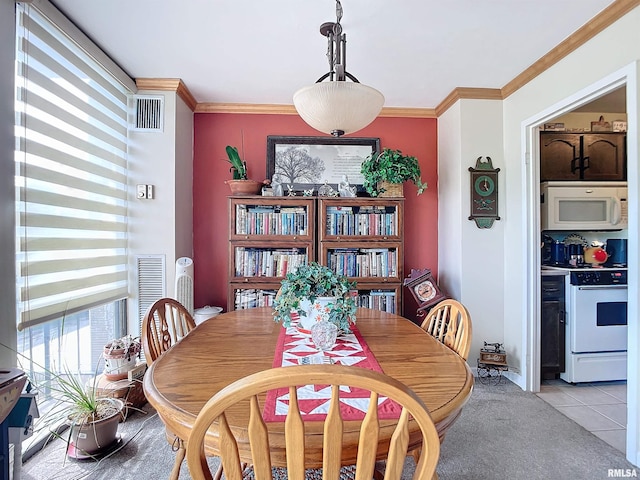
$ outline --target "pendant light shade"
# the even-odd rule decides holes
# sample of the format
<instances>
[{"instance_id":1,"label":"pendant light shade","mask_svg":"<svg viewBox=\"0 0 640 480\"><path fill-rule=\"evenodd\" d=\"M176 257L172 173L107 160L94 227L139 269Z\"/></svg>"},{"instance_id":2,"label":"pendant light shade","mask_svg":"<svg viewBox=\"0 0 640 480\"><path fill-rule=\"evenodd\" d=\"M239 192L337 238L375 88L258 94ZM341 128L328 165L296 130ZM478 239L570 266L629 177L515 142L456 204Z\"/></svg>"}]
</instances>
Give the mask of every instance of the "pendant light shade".
<instances>
[{"instance_id":1,"label":"pendant light shade","mask_svg":"<svg viewBox=\"0 0 640 480\"><path fill-rule=\"evenodd\" d=\"M355 132L369 125L377 116L381 110L384 103L384 97L378 90L362 84L343 81L330 81L317 83L300 89L293 95L293 101L296 109L305 122L320 132L335 135L339 131L341 135Z\"/></svg>"},{"instance_id":2,"label":"pendant light shade","mask_svg":"<svg viewBox=\"0 0 640 480\"><path fill-rule=\"evenodd\" d=\"M299 89L293 96L293 101L297 111L304 121L317 130L337 137L346 134L355 132L369 125L377 116L380 112L384 103L384 96L374 88L362 84L346 70L346 34L342 33L342 27L340 23L342 16L342 8L340 0L336 0L336 23L328 22L321 25L320 33L328 38L327 57L329 61L329 72L324 75L313 85Z\"/></svg>"}]
</instances>

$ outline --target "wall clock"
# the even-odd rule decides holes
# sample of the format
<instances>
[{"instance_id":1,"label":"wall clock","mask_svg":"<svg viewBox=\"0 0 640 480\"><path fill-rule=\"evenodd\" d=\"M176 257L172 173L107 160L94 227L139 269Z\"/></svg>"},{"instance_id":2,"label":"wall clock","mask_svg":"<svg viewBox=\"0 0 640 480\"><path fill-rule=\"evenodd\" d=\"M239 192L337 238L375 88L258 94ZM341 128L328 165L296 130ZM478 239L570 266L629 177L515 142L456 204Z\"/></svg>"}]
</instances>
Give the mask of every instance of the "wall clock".
<instances>
[{"instance_id":1,"label":"wall clock","mask_svg":"<svg viewBox=\"0 0 640 480\"><path fill-rule=\"evenodd\" d=\"M477 228L491 228L493 224L494 220L500 220L498 213L498 176L499 168L493 168L492 162L489 156L483 162L482 157L478 157L475 167L469 167L470 175L470 212L469 220L475 220Z\"/></svg>"},{"instance_id":2,"label":"wall clock","mask_svg":"<svg viewBox=\"0 0 640 480\"><path fill-rule=\"evenodd\" d=\"M410 291L412 295L418 304L417 316L421 317L425 315L428 309L447 297L439 288L432 276L430 269L418 270L412 269L410 275L404 280L404 284Z\"/></svg>"}]
</instances>

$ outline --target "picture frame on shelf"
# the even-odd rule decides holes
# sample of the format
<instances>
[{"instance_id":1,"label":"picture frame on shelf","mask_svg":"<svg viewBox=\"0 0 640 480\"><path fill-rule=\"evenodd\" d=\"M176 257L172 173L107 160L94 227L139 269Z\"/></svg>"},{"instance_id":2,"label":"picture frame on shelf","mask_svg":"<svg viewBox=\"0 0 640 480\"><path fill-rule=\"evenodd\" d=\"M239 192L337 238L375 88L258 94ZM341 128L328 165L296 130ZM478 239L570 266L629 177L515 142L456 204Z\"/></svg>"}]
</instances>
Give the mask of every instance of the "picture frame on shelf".
<instances>
[{"instance_id":1,"label":"picture frame on shelf","mask_svg":"<svg viewBox=\"0 0 640 480\"><path fill-rule=\"evenodd\" d=\"M278 175L278 181L284 185L292 185L295 192L313 189L316 193L319 187L326 183L336 190L346 174L350 186L356 186L356 195L363 196L365 192L363 186L364 180L360 171L362 162L369 156L380 151L380 139L372 137L364 138L348 138L289 136L267 136L267 159L266 178L273 179L274 175Z\"/></svg>"}]
</instances>

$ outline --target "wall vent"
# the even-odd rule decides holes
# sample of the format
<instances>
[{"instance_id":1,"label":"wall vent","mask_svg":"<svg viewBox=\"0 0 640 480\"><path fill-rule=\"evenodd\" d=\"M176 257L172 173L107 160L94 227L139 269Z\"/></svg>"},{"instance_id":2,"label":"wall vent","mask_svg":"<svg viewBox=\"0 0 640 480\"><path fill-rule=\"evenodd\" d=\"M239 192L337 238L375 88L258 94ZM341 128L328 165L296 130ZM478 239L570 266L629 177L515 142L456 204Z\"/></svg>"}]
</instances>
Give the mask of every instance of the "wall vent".
<instances>
[{"instance_id":1,"label":"wall vent","mask_svg":"<svg viewBox=\"0 0 640 480\"><path fill-rule=\"evenodd\" d=\"M156 300L166 297L165 264L165 255L142 255L136 257L137 271L138 303L138 311L140 326L140 331L142 331L142 321L147 310Z\"/></svg>"},{"instance_id":2,"label":"wall vent","mask_svg":"<svg viewBox=\"0 0 640 480\"><path fill-rule=\"evenodd\" d=\"M164 97L160 96L152 96L136 95L134 98L134 116L133 129L137 131L148 131L163 132L164 105Z\"/></svg>"}]
</instances>

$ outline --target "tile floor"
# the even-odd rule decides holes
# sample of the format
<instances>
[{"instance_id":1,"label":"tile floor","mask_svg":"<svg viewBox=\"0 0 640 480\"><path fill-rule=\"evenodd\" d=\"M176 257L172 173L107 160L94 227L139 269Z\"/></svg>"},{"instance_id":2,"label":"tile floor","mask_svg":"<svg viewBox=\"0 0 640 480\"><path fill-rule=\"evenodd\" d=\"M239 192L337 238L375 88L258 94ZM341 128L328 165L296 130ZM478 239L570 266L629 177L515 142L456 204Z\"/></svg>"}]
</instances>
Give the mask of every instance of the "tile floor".
<instances>
[{"instance_id":1,"label":"tile floor","mask_svg":"<svg viewBox=\"0 0 640 480\"><path fill-rule=\"evenodd\" d=\"M626 399L627 389L626 382L598 382L573 385L559 380L543 380L538 396L583 427L622 452L626 454Z\"/></svg>"}]
</instances>

